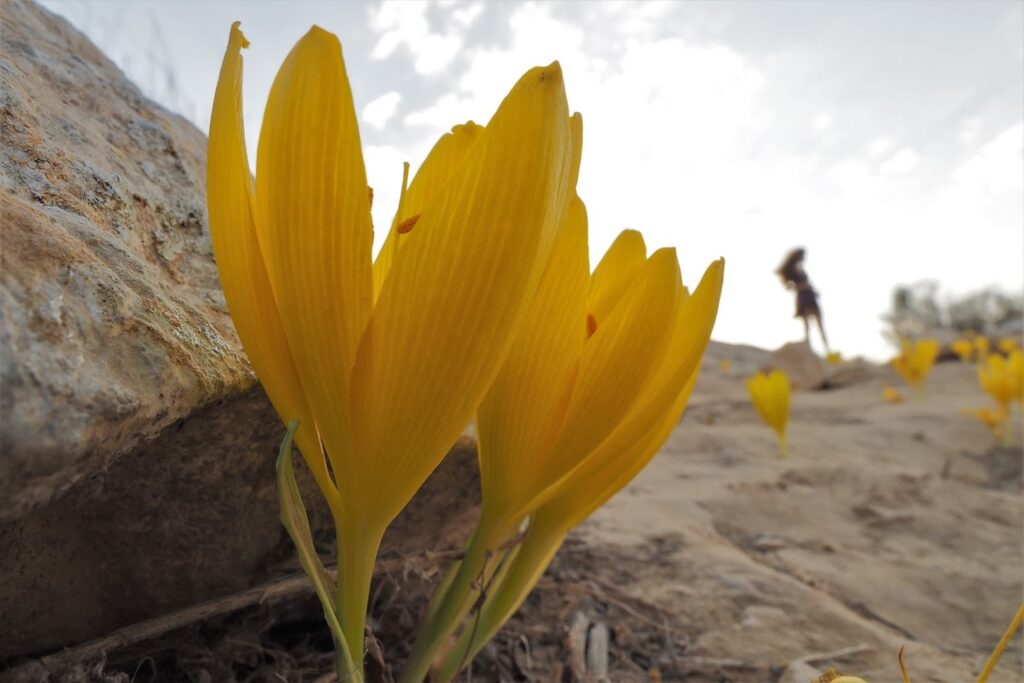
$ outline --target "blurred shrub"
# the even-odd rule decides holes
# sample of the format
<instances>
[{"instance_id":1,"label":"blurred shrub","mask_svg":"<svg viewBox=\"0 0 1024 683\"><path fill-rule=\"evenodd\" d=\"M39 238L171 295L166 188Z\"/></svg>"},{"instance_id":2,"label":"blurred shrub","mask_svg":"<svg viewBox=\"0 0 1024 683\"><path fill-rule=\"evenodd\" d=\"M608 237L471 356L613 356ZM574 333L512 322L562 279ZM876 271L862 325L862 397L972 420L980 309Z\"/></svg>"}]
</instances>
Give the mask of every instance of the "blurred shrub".
<instances>
[{"instance_id":1,"label":"blurred shrub","mask_svg":"<svg viewBox=\"0 0 1024 683\"><path fill-rule=\"evenodd\" d=\"M911 284L897 286L893 292L889 311L882 316L886 324L883 334L892 343L898 347L900 339L934 335L940 331L948 331L948 337L972 333L991 335L996 334L1019 333L1024 325L1024 297L1018 293L1011 294L992 287L961 295L941 295L937 281L923 281Z\"/></svg>"}]
</instances>

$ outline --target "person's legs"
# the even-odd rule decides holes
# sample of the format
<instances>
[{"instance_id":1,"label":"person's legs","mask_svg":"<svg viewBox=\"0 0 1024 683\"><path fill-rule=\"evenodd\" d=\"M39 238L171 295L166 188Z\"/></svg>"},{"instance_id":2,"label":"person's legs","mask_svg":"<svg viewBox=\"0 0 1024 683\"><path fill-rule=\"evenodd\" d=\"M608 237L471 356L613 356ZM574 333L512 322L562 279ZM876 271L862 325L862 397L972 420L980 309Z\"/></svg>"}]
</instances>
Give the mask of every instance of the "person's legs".
<instances>
[{"instance_id":1,"label":"person's legs","mask_svg":"<svg viewBox=\"0 0 1024 683\"><path fill-rule=\"evenodd\" d=\"M826 334L823 325L821 312L817 311L814 315L819 330L825 347L826 353L830 353L830 350Z\"/></svg>"}]
</instances>

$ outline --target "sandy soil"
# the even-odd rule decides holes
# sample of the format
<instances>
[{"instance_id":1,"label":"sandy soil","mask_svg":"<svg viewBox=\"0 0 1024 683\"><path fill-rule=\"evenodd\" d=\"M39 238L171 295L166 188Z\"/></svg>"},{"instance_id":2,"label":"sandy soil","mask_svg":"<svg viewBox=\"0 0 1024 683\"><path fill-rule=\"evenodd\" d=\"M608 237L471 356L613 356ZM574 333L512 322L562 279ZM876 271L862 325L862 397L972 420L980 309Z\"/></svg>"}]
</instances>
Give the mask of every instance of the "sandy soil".
<instances>
[{"instance_id":1,"label":"sandy soil","mask_svg":"<svg viewBox=\"0 0 1024 683\"><path fill-rule=\"evenodd\" d=\"M900 681L896 653L902 644L913 682L971 682L1009 621L1024 592L1024 544L1021 427L1017 420L1014 448L995 448L989 431L959 409L986 404L970 365L940 363L930 378L926 396L894 405L881 400L882 385L900 383L888 368L854 363L840 368L841 387L793 395L789 459L780 459L772 432L759 421L747 397L744 379L769 360L766 351L713 343L689 409L660 454L632 484L572 534L527 604L473 664L471 680L757 682L808 683L829 665L876 683ZM303 596L221 616L137 645L50 680L103 681L329 681L331 643L314 599ZM408 568L381 576L374 591L370 622L390 659L401 657L435 571L420 573ZM1022 681L1022 638L1018 635L991 681ZM584 669L587 656L598 653L603 634L608 636L607 672ZM721 358L731 359L731 370L720 368Z\"/></svg>"},{"instance_id":2,"label":"sandy soil","mask_svg":"<svg viewBox=\"0 0 1024 683\"><path fill-rule=\"evenodd\" d=\"M687 415L652 464L626 489L576 531L566 554L586 548L600 566L582 568L624 597L640 601L663 625L663 638L676 641L654 653L616 653L613 637L612 680L650 680L655 669L663 680L806 681L809 672L831 665L874 682L899 681L896 653L902 643L913 681L972 681L1022 598L1021 428L1016 424L1015 449L993 450L990 432L958 410L987 403L970 366L947 362L934 368L924 397L895 405L881 401L883 383L900 384L887 367L853 368L851 384L831 390L798 393L793 396L789 434L791 457L779 458L773 435L759 420L747 398L744 379L768 359L764 351L713 344ZM992 681L1022 681L1019 635ZM854 655L785 666L800 658L863 645L863 651ZM724 356L732 360L730 372L718 366Z\"/></svg>"}]
</instances>

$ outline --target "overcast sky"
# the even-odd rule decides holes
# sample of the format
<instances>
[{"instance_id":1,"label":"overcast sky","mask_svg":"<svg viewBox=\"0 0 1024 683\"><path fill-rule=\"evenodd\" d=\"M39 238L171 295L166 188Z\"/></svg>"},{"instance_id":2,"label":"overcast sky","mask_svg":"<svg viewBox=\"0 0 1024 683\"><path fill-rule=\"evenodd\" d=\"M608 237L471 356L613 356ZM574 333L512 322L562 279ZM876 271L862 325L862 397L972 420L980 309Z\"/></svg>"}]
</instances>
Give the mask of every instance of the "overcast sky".
<instances>
[{"instance_id":1,"label":"overcast sky","mask_svg":"<svg viewBox=\"0 0 1024 683\"><path fill-rule=\"evenodd\" d=\"M467 118L485 123L506 91L528 67L558 59L563 65L571 108L584 114L585 142L579 192L589 208L593 263L623 227L641 229L650 247L678 246L685 280L694 285L708 262L721 255L727 259L726 282L715 339L773 347L803 335L791 297L772 273L786 251L797 244L808 248L807 271L819 291L830 339L845 355L887 356L880 320L895 284L935 278L947 292L962 293L994 284L1019 292L1024 285L1024 2L863 2L565 3L403 2L378 4L310 2L133 2L44 0L85 32L155 99L206 129L215 83L231 21L239 19L252 47L245 52L245 114L249 146L255 149L265 97L278 66L295 41L314 23L340 35L361 125L377 226L388 226L399 192L402 160L416 165L442 132Z\"/></svg>"}]
</instances>

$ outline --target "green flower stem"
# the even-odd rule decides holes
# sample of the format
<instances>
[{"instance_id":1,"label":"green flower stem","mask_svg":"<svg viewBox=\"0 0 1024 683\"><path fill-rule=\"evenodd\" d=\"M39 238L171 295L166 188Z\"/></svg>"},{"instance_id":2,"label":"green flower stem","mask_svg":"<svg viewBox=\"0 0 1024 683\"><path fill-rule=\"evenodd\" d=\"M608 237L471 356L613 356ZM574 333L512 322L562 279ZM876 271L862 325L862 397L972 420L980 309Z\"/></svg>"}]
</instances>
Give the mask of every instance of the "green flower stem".
<instances>
[{"instance_id":1,"label":"green flower stem","mask_svg":"<svg viewBox=\"0 0 1024 683\"><path fill-rule=\"evenodd\" d=\"M460 634L457 644L444 654L443 660L433 673L431 680L441 683L454 679L465 664L471 661L476 655L497 633L501 627L517 610L537 583L552 560L568 531L558 524L546 524L542 523L532 525L519 548L490 587L480 611L475 629L468 627Z\"/></svg>"},{"instance_id":2,"label":"green flower stem","mask_svg":"<svg viewBox=\"0 0 1024 683\"><path fill-rule=\"evenodd\" d=\"M462 562L462 559L455 559L449 566L444 576L432 595L424 614L420 623L425 624L429 623L436 619L437 613L447 594L458 572L458 569Z\"/></svg>"},{"instance_id":3,"label":"green flower stem","mask_svg":"<svg viewBox=\"0 0 1024 683\"><path fill-rule=\"evenodd\" d=\"M485 585L501 561L501 546L517 531L518 525L489 515L485 508L465 552L463 559L449 570L452 577L443 581L431 603L421 624L416 641L399 679L399 683L420 683L427 677L435 657L472 607L481 588Z\"/></svg>"},{"instance_id":4,"label":"green flower stem","mask_svg":"<svg viewBox=\"0 0 1024 683\"><path fill-rule=\"evenodd\" d=\"M383 534L383 529L336 520L337 556L338 561L337 578L337 614L352 660L357 664L359 678L350 680L361 682L366 614L376 558Z\"/></svg>"},{"instance_id":5,"label":"green flower stem","mask_svg":"<svg viewBox=\"0 0 1024 683\"><path fill-rule=\"evenodd\" d=\"M339 621L335 605L337 597L330 577L320 560L313 542L307 515L295 477L292 455L292 441L299 422L293 419L288 425L288 430L281 444L277 464L278 490L282 522L296 548L301 566L306 573L321 603L335 646L335 665L339 680L354 683L363 683L362 668L357 666L352 656Z\"/></svg>"}]
</instances>

